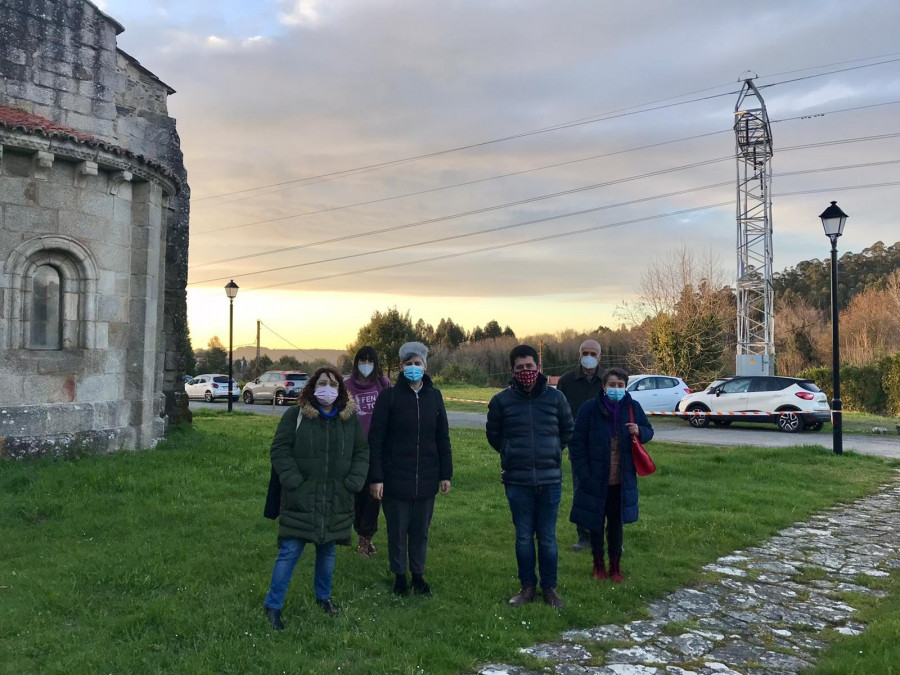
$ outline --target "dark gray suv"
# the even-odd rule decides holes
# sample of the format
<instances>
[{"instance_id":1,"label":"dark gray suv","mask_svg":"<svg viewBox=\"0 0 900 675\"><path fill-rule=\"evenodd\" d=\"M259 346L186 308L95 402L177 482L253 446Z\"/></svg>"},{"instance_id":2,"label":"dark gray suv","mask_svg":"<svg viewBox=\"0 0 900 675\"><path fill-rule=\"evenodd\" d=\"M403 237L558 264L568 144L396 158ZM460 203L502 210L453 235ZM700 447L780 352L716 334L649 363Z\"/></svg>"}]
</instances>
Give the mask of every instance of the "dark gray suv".
<instances>
[{"instance_id":1,"label":"dark gray suv","mask_svg":"<svg viewBox=\"0 0 900 675\"><path fill-rule=\"evenodd\" d=\"M242 394L243 401L247 404L252 404L258 401L273 401L277 405L283 405L290 401L296 400L300 392L309 380L309 376L304 372L279 370L265 372L258 378L245 384Z\"/></svg>"}]
</instances>

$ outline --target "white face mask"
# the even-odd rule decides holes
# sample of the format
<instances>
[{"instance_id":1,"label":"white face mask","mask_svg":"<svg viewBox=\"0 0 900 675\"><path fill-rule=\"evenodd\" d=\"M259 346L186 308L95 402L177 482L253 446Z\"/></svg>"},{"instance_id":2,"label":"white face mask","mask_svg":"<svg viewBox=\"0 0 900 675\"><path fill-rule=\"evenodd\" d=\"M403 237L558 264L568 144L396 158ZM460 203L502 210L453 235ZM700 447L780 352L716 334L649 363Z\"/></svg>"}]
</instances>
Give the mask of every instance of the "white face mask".
<instances>
[{"instance_id":1,"label":"white face mask","mask_svg":"<svg viewBox=\"0 0 900 675\"><path fill-rule=\"evenodd\" d=\"M360 373L363 377L367 377L373 373L374 369L374 364L368 364L358 363L358 369Z\"/></svg>"},{"instance_id":2,"label":"white face mask","mask_svg":"<svg viewBox=\"0 0 900 675\"><path fill-rule=\"evenodd\" d=\"M598 360L596 357L588 355L581 358L581 363L584 368L590 370L596 368L598 364Z\"/></svg>"}]
</instances>

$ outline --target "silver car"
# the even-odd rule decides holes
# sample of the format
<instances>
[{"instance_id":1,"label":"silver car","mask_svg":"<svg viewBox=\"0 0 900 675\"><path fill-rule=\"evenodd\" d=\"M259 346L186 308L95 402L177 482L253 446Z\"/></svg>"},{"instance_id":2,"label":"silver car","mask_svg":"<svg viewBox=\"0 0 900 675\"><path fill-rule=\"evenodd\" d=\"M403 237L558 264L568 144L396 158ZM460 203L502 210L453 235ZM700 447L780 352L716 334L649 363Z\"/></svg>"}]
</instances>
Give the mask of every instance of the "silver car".
<instances>
[{"instance_id":1,"label":"silver car","mask_svg":"<svg viewBox=\"0 0 900 675\"><path fill-rule=\"evenodd\" d=\"M245 384L242 394L242 398L245 404L252 404L258 401L273 401L277 405L283 405L292 400L296 400L300 392L309 380L309 376L305 372L281 370L277 371L267 371L258 378Z\"/></svg>"}]
</instances>

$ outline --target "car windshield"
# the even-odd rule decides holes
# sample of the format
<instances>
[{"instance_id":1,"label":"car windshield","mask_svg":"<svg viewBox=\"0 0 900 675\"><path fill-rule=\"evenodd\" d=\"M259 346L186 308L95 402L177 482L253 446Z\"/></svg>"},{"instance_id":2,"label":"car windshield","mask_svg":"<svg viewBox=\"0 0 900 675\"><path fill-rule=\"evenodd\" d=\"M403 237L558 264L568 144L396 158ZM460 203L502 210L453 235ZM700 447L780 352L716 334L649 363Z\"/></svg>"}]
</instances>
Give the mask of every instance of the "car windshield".
<instances>
[{"instance_id":1,"label":"car windshield","mask_svg":"<svg viewBox=\"0 0 900 675\"><path fill-rule=\"evenodd\" d=\"M308 376L304 373L291 373L286 375L286 379L291 380L301 380L308 379Z\"/></svg>"},{"instance_id":2,"label":"car windshield","mask_svg":"<svg viewBox=\"0 0 900 675\"><path fill-rule=\"evenodd\" d=\"M213 378L213 382L218 383L228 383L229 379L227 376L216 376Z\"/></svg>"},{"instance_id":3,"label":"car windshield","mask_svg":"<svg viewBox=\"0 0 900 675\"><path fill-rule=\"evenodd\" d=\"M717 387L722 384L728 380L723 379L719 379L712 382L707 389L707 392L710 393Z\"/></svg>"},{"instance_id":4,"label":"car windshield","mask_svg":"<svg viewBox=\"0 0 900 675\"><path fill-rule=\"evenodd\" d=\"M810 392L817 393L821 392L821 390L814 382L810 381L801 381L797 382L798 386L805 390Z\"/></svg>"}]
</instances>

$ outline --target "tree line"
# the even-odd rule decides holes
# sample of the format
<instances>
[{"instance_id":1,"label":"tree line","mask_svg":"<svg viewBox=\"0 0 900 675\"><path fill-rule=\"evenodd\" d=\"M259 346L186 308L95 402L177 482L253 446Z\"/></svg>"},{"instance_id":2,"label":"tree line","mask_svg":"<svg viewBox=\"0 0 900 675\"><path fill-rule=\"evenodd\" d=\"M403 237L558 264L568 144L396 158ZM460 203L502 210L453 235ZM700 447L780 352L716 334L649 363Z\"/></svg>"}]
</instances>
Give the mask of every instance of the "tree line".
<instances>
[{"instance_id":1,"label":"tree line","mask_svg":"<svg viewBox=\"0 0 900 675\"><path fill-rule=\"evenodd\" d=\"M555 376L577 366L580 342L589 337L602 343L601 367L620 366L632 373L654 372L682 377L691 387L700 387L722 374L733 374L735 366L737 307L730 274L714 255L682 247L666 258L651 263L636 283L635 299L616 308L617 328L601 325L581 330L567 329L520 337L509 327L492 320L468 330L448 316L434 326L394 307L375 311L339 360L338 367L348 374L356 351L363 345L375 346L381 356L385 372L392 376L399 370L398 351L402 343L417 339L430 347L429 373L443 380L501 387L508 379L508 352L522 341L541 350L544 372ZM878 242L858 253L846 252L840 259L838 299L841 310L841 349L843 362L859 367L900 352L900 242L887 246ZM830 294L830 260L803 261L775 275L775 340L777 373L790 376L831 364ZM264 355L258 364L255 360L242 362L236 376L246 379L268 369L311 370L325 362L303 362L284 356L276 363ZM207 349L196 351L196 372L222 372L227 370L227 353L218 338L212 338Z\"/></svg>"}]
</instances>

